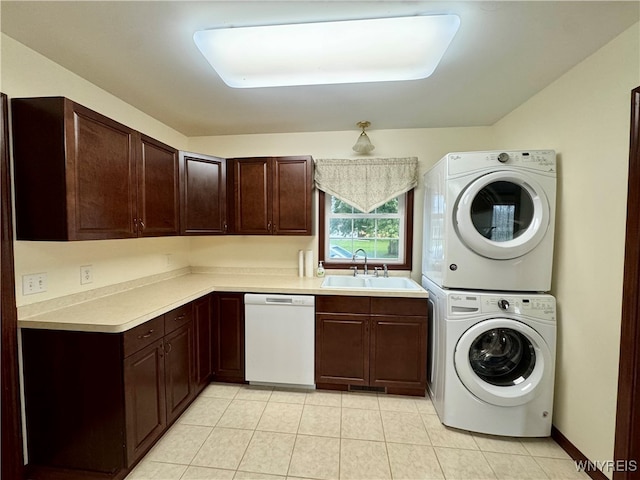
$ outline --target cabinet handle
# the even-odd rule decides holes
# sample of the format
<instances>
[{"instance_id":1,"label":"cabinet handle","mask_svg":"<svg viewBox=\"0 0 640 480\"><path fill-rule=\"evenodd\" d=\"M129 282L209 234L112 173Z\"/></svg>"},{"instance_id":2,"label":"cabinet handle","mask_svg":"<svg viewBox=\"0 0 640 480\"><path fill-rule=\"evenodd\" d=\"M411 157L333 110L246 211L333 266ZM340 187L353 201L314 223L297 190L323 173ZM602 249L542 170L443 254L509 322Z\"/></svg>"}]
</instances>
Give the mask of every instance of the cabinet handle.
<instances>
[{"instance_id":1,"label":"cabinet handle","mask_svg":"<svg viewBox=\"0 0 640 480\"><path fill-rule=\"evenodd\" d=\"M139 335L137 338L139 339L148 338L153 334L154 330L152 329L151 329L147 333L143 335Z\"/></svg>"},{"instance_id":2,"label":"cabinet handle","mask_svg":"<svg viewBox=\"0 0 640 480\"><path fill-rule=\"evenodd\" d=\"M145 229L145 225L142 219L139 219L139 223L141 228L141 230L144 230Z\"/></svg>"},{"instance_id":3,"label":"cabinet handle","mask_svg":"<svg viewBox=\"0 0 640 480\"><path fill-rule=\"evenodd\" d=\"M138 219L136 218L133 219L134 229L134 233L138 234Z\"/></svg>"},{"instance_id":4,"label":"cabinet handle","mask_svg":"<svg viewBox=\"0 0 640 480\"><path fill-rule=\"evenodd\" d=\"M272 226L271 222L268 222L268 232L272 232Z\"/></svg>"},{"instance_id":5,"label":"cabinet handle","mask_svg":"<svg viewBox=\"0 0 640 480\"><path fill-rule=\"evenodd\" d=\"M180 315L175 318L174 317L174 321L179 321L183 320L186 316L186 314L182 314Z\"/></svg>"},{"instance_id":6,"label":"cabinet handle","mask_svg":"<svg viewBox=\"0 0 640 480\"><path fill-rule=\"evenodd\" d=\"M172 350L172 344L168 343L169 344L165 344L169 347L169 350L164 349L164 353L168 355Z\"/></svg>"},{"instance_id":7,"label":"cabinet handle","mask_svg":"<svg viewBox=\"0 0 640 480\"><path fill-rule=\"evenodd\" d=\"M228 231L228 224L225 222L224 221L223 228L223 233L227 233Z\"/></svg>"}]
</instances>

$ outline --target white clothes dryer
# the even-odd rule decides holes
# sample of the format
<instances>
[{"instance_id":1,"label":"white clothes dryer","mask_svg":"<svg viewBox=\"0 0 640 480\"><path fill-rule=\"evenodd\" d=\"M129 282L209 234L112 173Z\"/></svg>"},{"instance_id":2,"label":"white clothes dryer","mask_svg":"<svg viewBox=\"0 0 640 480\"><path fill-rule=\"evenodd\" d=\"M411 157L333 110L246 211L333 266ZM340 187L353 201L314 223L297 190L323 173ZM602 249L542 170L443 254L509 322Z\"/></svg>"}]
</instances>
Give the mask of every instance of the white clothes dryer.
<instances>
[{"instance_id":1,"label":"white clothes dryer","mask_svg":"<svg viewBox=\"0 0 640 480\"><path fill-rule=\"evenodd\" d=\"M555 297L545 294L519 294L508 292L491 292L444 290L423 276L423 287L429 291L429 352L427 370L428 389L436 411L442 423L451 427L487 434L520 437L547 437L551 431L555 372L556 328Z\"/></svg>"},{"instance_id":2,"label":"white clothes dryer","mask_svg":"<svg viewBox=\"0 0 640 480\"><path fill-rule=\"evenodd\" d=\"M424 175L425 189L422 274L445 288L545 292L550 291L553 257L556 191L556 156L553 150L529 150L449 153Z\"/></svg>"}]
</instances>

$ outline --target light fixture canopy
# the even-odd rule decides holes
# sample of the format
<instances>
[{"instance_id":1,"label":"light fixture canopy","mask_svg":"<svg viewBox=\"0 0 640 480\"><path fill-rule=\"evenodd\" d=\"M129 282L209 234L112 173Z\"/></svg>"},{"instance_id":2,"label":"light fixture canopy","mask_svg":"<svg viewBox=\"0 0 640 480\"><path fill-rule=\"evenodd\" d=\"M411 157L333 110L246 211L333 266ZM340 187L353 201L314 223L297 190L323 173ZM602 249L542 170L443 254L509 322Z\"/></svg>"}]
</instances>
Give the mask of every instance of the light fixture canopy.
<instances>
[{"instance_id":1,"label":"light fixture canopy","mask_svg":"<svg viewBox=\"0 0 640 480\"><path fill-rule=\"evenodd\" d=\"M369 127L372 124L368 121L361 121L356 123L362 130L359 136L357 141L352 148L355 152L362 154L366 154L374 150L375 146L371 143L368 137L365 132L365 129Z\"/></svg>"},{"instance_id":2,"label":"light fixture canopy","mask_svg":"<svg viewBox=\"0 0 640 480\"><path fill-rule=\"evenodd\" d=\"M238 88L393 81L423 79L432 74L458 29L461 20L455 15L431 15L312 23L213 29L198 31L194 34L194 41L201 52L227 85Z\"/></svg>"}]
</instances>

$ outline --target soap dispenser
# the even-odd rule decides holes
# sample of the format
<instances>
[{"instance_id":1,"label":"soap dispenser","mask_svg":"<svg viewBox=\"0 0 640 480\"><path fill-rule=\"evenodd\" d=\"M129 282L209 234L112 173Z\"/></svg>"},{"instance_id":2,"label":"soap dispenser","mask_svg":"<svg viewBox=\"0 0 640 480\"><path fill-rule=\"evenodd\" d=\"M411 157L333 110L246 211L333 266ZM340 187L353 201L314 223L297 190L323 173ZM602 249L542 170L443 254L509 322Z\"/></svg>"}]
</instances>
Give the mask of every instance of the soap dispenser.
<instances>
[{"instance_id":1,"label":"soap dispenser","mask_svg":"<svg viewBox=\"0 0 640 480\"><path fill-rule=\"evenodd\" d=\"M324 277L325 273L325 270L323 265L323 261L320 261L317 270L317 276L320 277Z\"/></svg>"}]
</instances>

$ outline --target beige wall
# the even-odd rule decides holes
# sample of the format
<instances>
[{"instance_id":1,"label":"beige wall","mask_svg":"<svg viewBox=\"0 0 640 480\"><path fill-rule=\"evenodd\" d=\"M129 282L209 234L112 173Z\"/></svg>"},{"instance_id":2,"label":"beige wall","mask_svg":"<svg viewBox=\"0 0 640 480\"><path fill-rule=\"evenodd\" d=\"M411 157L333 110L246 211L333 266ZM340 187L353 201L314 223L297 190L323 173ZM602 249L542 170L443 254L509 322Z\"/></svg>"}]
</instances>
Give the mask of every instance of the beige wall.
<instances>
[{"instance_id":1,"label":"beige wall","mask_svg":"<svg viewBox=\"0 0 640 480\"><path fill-rule=\"evenodd\" d=\"M188 265L188 239L179 237L170 238L77 242L66 243L17 241L15 245L15 264L17 291L17 305L21 306L49 299L165 272ZM112 95L81 78L7 36L2 33L1 52L0 90L11 98L33 96L65 96L133 128L178 148L186 148L187 137L159 122ZM21 287L22 275L46 271L48 284L47 292L23 296ZM87 285L80 285L80 265L93 265L94 282ZM167 254L172 254L168 262Z\"/></svg>"},{"instance_id":2,"label":"beige wall","mask_svg":"<svg viewBox=\"0 0 640 480\"><path fill-rule=\"evenodd\" d=\"M355 155L351 148L359 134L354 121L354 131L257 135L246 135L190 138L189 150L226 157L285 155L307 154L317 158L350 158ZM297 269L297 253L299 249L313 249L316 262L318 257L318 237L247 237L200 237L191 239L190 260L191 265L220 267L234 265L245 267L282 268ZM426 170L449 151L487 149L495 144L491 127L462 128L377 130L372 126L367 133L376 148L370 156L383 157L395 157L414 156L419 158L420 178ZM419 280L421 272L421 243L423 189L421 181L415 192L413 260L412 278ZM314 233L317 233L317 216L314 220Z\"/></svg>"},{"instance_id":3,"label":"beige wall","mask_svg":"<svg viewBox=\"0 0 640 480\"><path fill-rule=\"evenodd\" d=\"M526 148L539 147L556 149L559 161L556 245L552 292L557 298L559 308L557 374L554 425L592 461L613 459L623 270L629 137L630 91L640 85L640 28L637 24L494 125L499 144L507 148Z\"/></svg>"}]
</instances>

